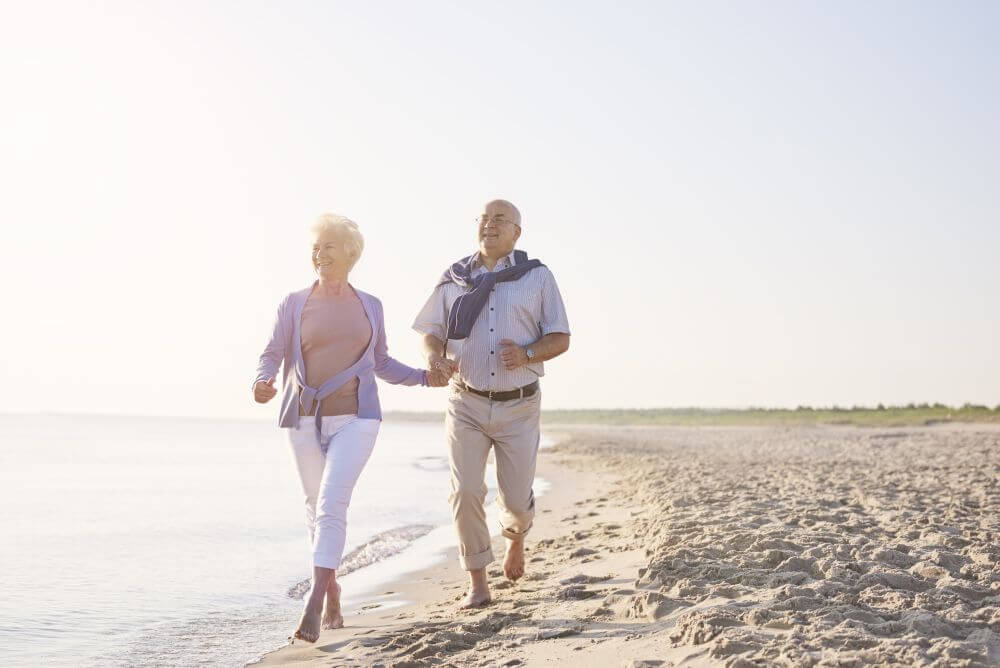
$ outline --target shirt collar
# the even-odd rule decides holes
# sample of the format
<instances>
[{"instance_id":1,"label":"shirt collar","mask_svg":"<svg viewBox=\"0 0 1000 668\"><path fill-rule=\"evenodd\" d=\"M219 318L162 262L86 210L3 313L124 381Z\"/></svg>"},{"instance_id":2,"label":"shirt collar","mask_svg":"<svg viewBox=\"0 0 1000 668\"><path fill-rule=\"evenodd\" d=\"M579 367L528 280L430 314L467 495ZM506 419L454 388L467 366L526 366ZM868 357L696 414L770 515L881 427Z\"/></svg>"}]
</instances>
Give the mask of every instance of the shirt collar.
<instances>
[{"instance_id":1,"label":"shirt collar","mask_svg":"<svg viewBox=\"0 0 1000 668\"><path fill-rule=\"evenodd\" d=\"M495 266L494 271L497 271L515 266L514 249L509 254L500 259ZM488 271L481 259L480 251L475 253L474 263L473 264L475 268L484 271Z\"/></svg>"}]
</instances>

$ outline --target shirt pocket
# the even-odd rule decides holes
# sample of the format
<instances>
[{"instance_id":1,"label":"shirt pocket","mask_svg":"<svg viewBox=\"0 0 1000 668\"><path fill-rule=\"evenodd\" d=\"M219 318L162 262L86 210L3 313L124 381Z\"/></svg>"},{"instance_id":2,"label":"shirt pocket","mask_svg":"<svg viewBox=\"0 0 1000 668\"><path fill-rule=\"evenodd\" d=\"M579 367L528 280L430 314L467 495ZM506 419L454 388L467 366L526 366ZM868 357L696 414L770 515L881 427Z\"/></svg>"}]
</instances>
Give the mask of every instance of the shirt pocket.
<instances>
[{"instance_id":1,"label":"shirt pocket","mask_svg":"<svg viewBox=\"0 0 1000 668\"><path fill-rule=\"evenodd\" d=\"M529 285L519 290L512 290L507 297L509 306L507 310L516 321L516 325L529 327L532 332L540 331L541 309L541 296L540 291Z\"/></svg>"}]
</instances>

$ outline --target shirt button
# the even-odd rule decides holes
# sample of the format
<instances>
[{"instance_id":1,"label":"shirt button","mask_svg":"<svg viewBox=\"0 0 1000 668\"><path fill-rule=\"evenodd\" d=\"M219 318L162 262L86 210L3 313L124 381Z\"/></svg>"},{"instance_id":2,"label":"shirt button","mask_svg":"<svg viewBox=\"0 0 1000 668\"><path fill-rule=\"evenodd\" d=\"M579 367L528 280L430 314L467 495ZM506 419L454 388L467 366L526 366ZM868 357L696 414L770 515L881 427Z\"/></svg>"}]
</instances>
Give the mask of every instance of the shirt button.
<instances>
[{"instance_id":1,"label":"shirt button","mask_svg":"<svg viewBox=\"0 0 1000 668\"><path fill-rule=\"evenodd\" d=\"M492 332L495 330L492 328L491 327L489 331Z\"/></svg>"},{"instance_id":2,"label":"shirt button","mask_svg":"<svg viewBox=\"0 0 1000 668\"><path fill-rule=\"evenodd\" d=\"M490 307L490 310L493 311L494 309L494 307Z\"/></svg>"},{"instance_id":3,"label":"shirt button","mask_svg":"<svg viewBox=\"0 0 1000 668\"><path fill-rule=\"evenodd\" d=\"M494 351L490 351L491 356L493 353L494 355Z\"/></svg>"},{"instance_id":4,"label":"shirt button","mask_svg":"<svg viewBox=\"0 0 1000 668\"><path fill-rule=\"evenodd\" d=\"M491 376L495 376L495 373L491 372Z\"/></svg>"}]
</instances>

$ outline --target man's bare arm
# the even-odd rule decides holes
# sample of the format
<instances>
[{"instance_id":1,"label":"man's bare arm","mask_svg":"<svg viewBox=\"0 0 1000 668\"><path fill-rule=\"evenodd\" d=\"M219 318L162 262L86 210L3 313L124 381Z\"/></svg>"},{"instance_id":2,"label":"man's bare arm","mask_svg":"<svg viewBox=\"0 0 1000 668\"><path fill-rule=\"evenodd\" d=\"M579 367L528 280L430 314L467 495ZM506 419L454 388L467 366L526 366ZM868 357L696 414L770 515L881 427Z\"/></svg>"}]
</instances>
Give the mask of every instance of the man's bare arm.
<instances>
[{"instance_id":1,"label":"man's bare arm","mask_svg":"<svg viewBox=\"0 0 1000 668\"><path fill-rule=\"evenodd\" d=\"M422 337L423 351L426 360L430 363L444 358L444 342L440 339L432 334L426 334Z\"/></svg>"},{"instance_id":2,"label":"man's bare arm","mask_svg":"<svg viewBox=\"0 0 1000 668\"><path fill-rule=\"evenodd\" d=\"M447 384L447 380L457 371L457 363L444 357L444 341L431 334L425 334L422 339L423 353L427 362L431 384L439 385Z\"/></svg>"},{"instance_id":3,"label":"man's bare arm","mask_svg":"<svg viewBox=\"0 0 1000 668\"><path fill-rule=\"evenodd\" d=\"M528 363L543 362L552 359L565 352L569 349L570 334L561 332L554 332L544 336L532 343L522 346L518 345L510 339L504 339L500 341L502 347L501 359L506 369L515 369ZM526 348L531 348L535 355L529 360L527 356Z\"/></svg>"},{"instance_id":4,"label":"man's bare arm","mask_svg":"<svg viewBox=\"0 0 1000 668\"><path fill-rule=\"evenodd\" d=\"M569 349L570 341L570 334L559 332L554 332L544 336L526 347L532 349L535 354L530 362L542 362L550 360L564 353Z\"/></svg>"}]
</instances>

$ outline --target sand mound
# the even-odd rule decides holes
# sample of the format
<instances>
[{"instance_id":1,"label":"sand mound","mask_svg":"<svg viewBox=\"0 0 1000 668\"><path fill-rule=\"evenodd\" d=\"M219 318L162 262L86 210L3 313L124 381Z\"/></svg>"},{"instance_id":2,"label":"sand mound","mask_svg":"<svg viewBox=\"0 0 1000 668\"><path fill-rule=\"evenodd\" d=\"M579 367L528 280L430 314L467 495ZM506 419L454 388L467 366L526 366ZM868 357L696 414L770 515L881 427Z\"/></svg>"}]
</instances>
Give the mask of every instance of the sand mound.
<instances>
[{"instance_id":1,"label":"sand mound","mask_svg":"<svg viewBox=\"0 0 1000 668\"><path fill-rule=\"evenodd\" d=\"M859 430L815 429L777 433L773 430L680 430L653 438L639 430L631 432L625 453L619 436L613 449L593 437L577 439L577 446L593 453L640 456L644 465L624 485L653 510L635 522L635 533L648 544L649 564L639 574L630 604L612 595L604 607L655 620L677 612L670 638L674 646L709 644L709 656L732 665L851 665L870 664L928 665L935 662L985 665L1000 661L997 644L1000 639L1000 446L996 434L923 430L897 432L892 438Z\"/></svg>"}]
</instances>

